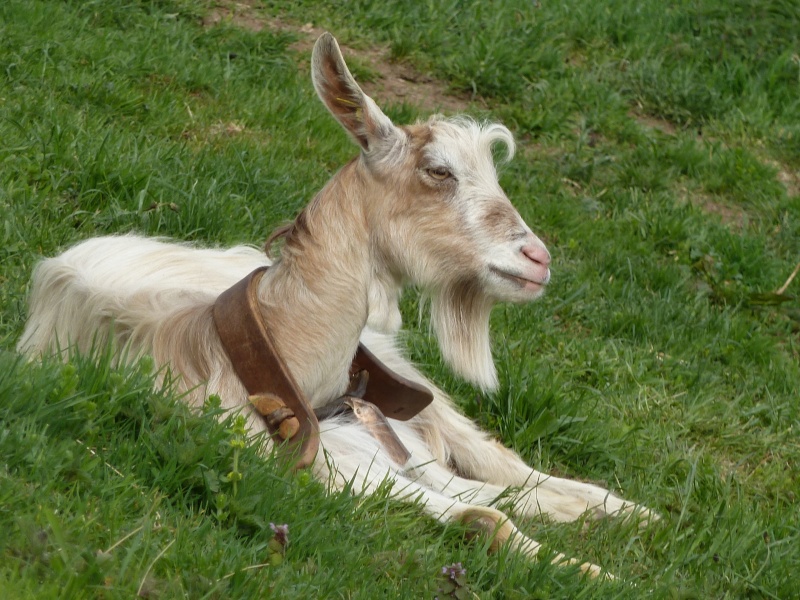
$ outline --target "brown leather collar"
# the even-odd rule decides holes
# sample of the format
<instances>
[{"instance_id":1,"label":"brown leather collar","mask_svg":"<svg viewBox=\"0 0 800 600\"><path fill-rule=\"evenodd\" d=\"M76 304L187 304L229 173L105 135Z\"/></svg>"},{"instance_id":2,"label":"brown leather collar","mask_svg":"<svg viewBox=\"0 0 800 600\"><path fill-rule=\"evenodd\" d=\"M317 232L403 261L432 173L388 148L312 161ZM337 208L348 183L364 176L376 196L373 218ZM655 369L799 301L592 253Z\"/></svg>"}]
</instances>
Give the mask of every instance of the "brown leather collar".
<instances>
[{"instance_id":1,"label":"brown leather collar","mask_svg":"<svg viewBox=\"0 0 800 600\"><path fill-rule=\"evenodd\" d=\"M259 268L220 295L213 307L214 322L224 348L237 375L253 399L265 394L275 395L291 412L299 424L299 428L290 436L279 446L279 451L284 458L289 458L297 469L310 465L316 456L319 444L319 425L310 404L275 351L275 344L261 314L257 297L258 283L267 269ZM280 422L267 420L268 429L274 438L279 432ZM281 407L276 405L273 411Z\"/></svg>"},{"instance_id":2,"label":"brown leather collar","mask_svg":"<svg viewBox=\"0 0 800 600\"><path fill-rule=\"evenodd\" d=\"M220 295L213 307L213 319L222 344L237 375L244 385L256 409L261 413L283 459L289 460L295 470L305 467L313 462L319 448L319 423L313 409L277 352L273 339L260 311L257 294L258 284L268 267L263 267L256 270ZM351 376L366 370L368 374L368 383L363 395L364 400L373 404L389 418L407 420L416 415L432 401L433 395L428 389L393 372L361 344L351 366Z\"/></svg>"}]
</instances>

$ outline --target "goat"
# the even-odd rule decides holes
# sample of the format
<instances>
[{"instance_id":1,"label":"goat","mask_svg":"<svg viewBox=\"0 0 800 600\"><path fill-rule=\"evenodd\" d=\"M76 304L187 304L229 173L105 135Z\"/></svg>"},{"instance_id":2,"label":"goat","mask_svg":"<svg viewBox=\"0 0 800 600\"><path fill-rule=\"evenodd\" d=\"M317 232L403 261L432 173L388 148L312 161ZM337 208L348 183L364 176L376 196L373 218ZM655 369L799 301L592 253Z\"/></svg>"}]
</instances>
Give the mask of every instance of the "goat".
<instances>
[{"instance_id":1,"label":"goat","mask_svg":"<svg viewBox=\"0 0 800 600\"><path fill-rule=\"evenodd\" d=\"M496 301L527 302L541 296L550 279L550 253L509 202L498 182L492 147L501 143L513 157L514 136L503 125L436 116L412 126L396 126L360 88L347 68L336 40L328 33L317 39L312 56L312 81L320 100L360 147L360 155L343 167L289 226L277 234L285 239L279 257L261 279L258 290L259 308L272 333L278 353L315 409L342 395L349 384L348 369L360 341L394 371L433 390L434 402L408 422L391 422L412 458L398 465L359 423L340 415L321 422L320 449L312 468L314 475L334 488L370 492L390 478L396 498L418 499L427 513L443 522L459 521L492 535L493 549L503 544L534 558L541 546L520 532L504 513L489 505L510 493L517 516L545 515L557 521L573 521L588 511L597 517L614 513L647 517L649 511L594 485L552 477L531 468L459 412L448 397L406 360L394 341L401 324L398 299L404 284L416 284L430 300L432 325L445 360L459 375L485 390L496 389L497 378L490 347L489 314ZM146 353L179 376L179 385L191 405L200 406L209 393L220 395L224 408L242 411L253 434L266 431L262 418L254 411L212 324L212 306L219 294L270 259L255 248L204 249L129 235L90 239L38 265L33 276L29 319L17 348L35 356L59 351L62 343L86 351L103 340L124 349L127 361ZM602 571L587 562L580 567L595 576ZM554 562L573 562L558 554Z\"/></svg>"}]
</instances>

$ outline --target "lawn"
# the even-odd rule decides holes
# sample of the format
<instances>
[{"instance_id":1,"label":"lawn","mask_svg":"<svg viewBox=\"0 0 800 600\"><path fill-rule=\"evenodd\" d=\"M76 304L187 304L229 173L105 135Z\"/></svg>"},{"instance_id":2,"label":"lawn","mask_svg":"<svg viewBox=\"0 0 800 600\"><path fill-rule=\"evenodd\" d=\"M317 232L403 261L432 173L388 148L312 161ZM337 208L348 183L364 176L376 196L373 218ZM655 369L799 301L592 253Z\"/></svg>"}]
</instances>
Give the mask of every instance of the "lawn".
<instances>
[{"instance_id":1,"label":"lawn","mask_svg":"<svg viewBox=\"0 0 800 600\"><path fill-rule=\"evenodd\" d=\"M0 4L0 500L0 598L421 598L444 597L442 566L462 563L469 598L797 598L800 567L800 278L791 279L800 261L800 11L795 0L600 1L413 2L268 0L6 0ZM518 155L501 173L503 188L553 254L553 279L545 298L529 306L499 306L493 313L494 350L502 388L487 396L454 377L443 364L414 290L403 301L407 351L470 415L539 469L602 484L661 513L661 521L643 529L613 520L564 524L527 520L519 525L548 548L603 565L618 579L591 582L573 570L486 552L487 543L422 516L419 507L390 500L390 485L378 496L329 495L305 473L290 475L246 445L235 418L221 422L213 397L200 415L186 411L167 385L154 390L151 360L116 368L106 347L87 357L26 363L14 350L25 320L29 278L37 261L90 236L134 231L208 245L261 244L274 227L291 218L357 149L316 99L307 73L311 43L323 29L337 34L354 74L394 120L408 123L438 110L503 121L518 138ZM272 523L289 525L289 544L278 549ZM237 486L229 480L232 469L244 475Z\"/></svg>"}]
</instances>

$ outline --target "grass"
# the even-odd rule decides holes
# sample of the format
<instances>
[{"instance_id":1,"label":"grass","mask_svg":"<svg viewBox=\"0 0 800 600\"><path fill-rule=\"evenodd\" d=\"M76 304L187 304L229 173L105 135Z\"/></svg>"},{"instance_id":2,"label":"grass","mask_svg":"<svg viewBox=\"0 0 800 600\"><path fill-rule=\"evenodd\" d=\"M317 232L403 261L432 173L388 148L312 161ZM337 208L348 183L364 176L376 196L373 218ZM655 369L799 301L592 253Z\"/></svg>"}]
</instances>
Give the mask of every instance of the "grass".
<instances>
[{"instance_id":1,"label":"grass","mask_svg":"<svg viewBox=\"0 0 800 600\"><path fill-rule=\"evenodd\" d=\"M532 2L352 3L285 1L254 3L247 12L253 23L296 22L295 29L242 27L229 2L8 0L0 5L0 239L0 553L0 595L6 598L105 597L432 597L441 589L441 566L462 562L470 591L486 598L793 598L800 561L798 409L800 307L796 280L776 295L800 259L800 16L790 0L720 2ZM378 497L329 496L304 474L289 476L249 447L236 450L237 423L216 421L213 400L201 416L186 412L169 389L152 390L152 365L113 368L104 348L93 359L24 364L13 349L24 322L28 281L35 262L83 238L132 230L207 244L259 243L276 224L291 217L356 150L312 95L305 54L291 46L309 20L357 48L385 44L390 55L442 80L478 114L505 121L520 139L520 153L501 175L505 190L554 254L554 281L546 298L531 306L499 306L493 316L501 390L483 397L445 369L412 293L404 299L409 352L472 416L542 469L602 483L661 512L663 521L641 532L619 522L521 525L547 547L602 564L621 578L618 582L591 582L544 562L529 566L511 555L486 556L484 543L419 516L419 508ZM289 523L289 546L277 558L270 523ZM397 120L423 115L417 107L397 101L386 109ZM355 60L366 79L380 78L376 66ZM224 19L207 26L213 10Z\"/></svg>"}]
</instances>

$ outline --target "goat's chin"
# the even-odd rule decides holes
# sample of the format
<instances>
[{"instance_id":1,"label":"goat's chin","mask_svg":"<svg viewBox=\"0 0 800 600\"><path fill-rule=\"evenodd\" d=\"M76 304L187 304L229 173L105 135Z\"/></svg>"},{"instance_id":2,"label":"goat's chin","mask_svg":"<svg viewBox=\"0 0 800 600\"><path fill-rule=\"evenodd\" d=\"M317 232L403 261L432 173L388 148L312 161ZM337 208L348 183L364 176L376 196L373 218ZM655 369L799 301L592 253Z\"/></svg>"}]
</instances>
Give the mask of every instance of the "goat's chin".
<instances>
[{"instance_id":1,"label":"goat's chin","mask_svg":"<svg viewBox=\"0 0 800 600\"><path fill-rule=\"evenodd\" d=\"M450 286L431 295L431 322L444 359L453 370L466 380L487 391L495 390L498 385L497 375L492 356L489 329L489 318L494 301L485 294L483 289L476 281L466 281Z\"/></svg>"},{"instance_id":2,"label":"goat's chin","mask_svg":"<svg viewBox=\"0 0 800 600\"><path fill-rule=\"evenodd\" d=\"M493 298L498 302L524 303L533 301L541 297L544 293L548 283L529 280L509 273L503 272L497 269L490 269L487 279L486 284L487 289L491 291Z\"/></svg>"},{"instance_id":3,"label":"goat's chin","mask_svg":"<svg viewBox=\"0 0 800 600\"><path fill-rule=\"evenodd\" d=\"M517 304L524 304L535 301L543 296L545 292L545 286L537 286L536 288L522 289L508 289L498 292L493 295L494 301L497 303L503 302Z\"/></svg>"}]
</instances>

